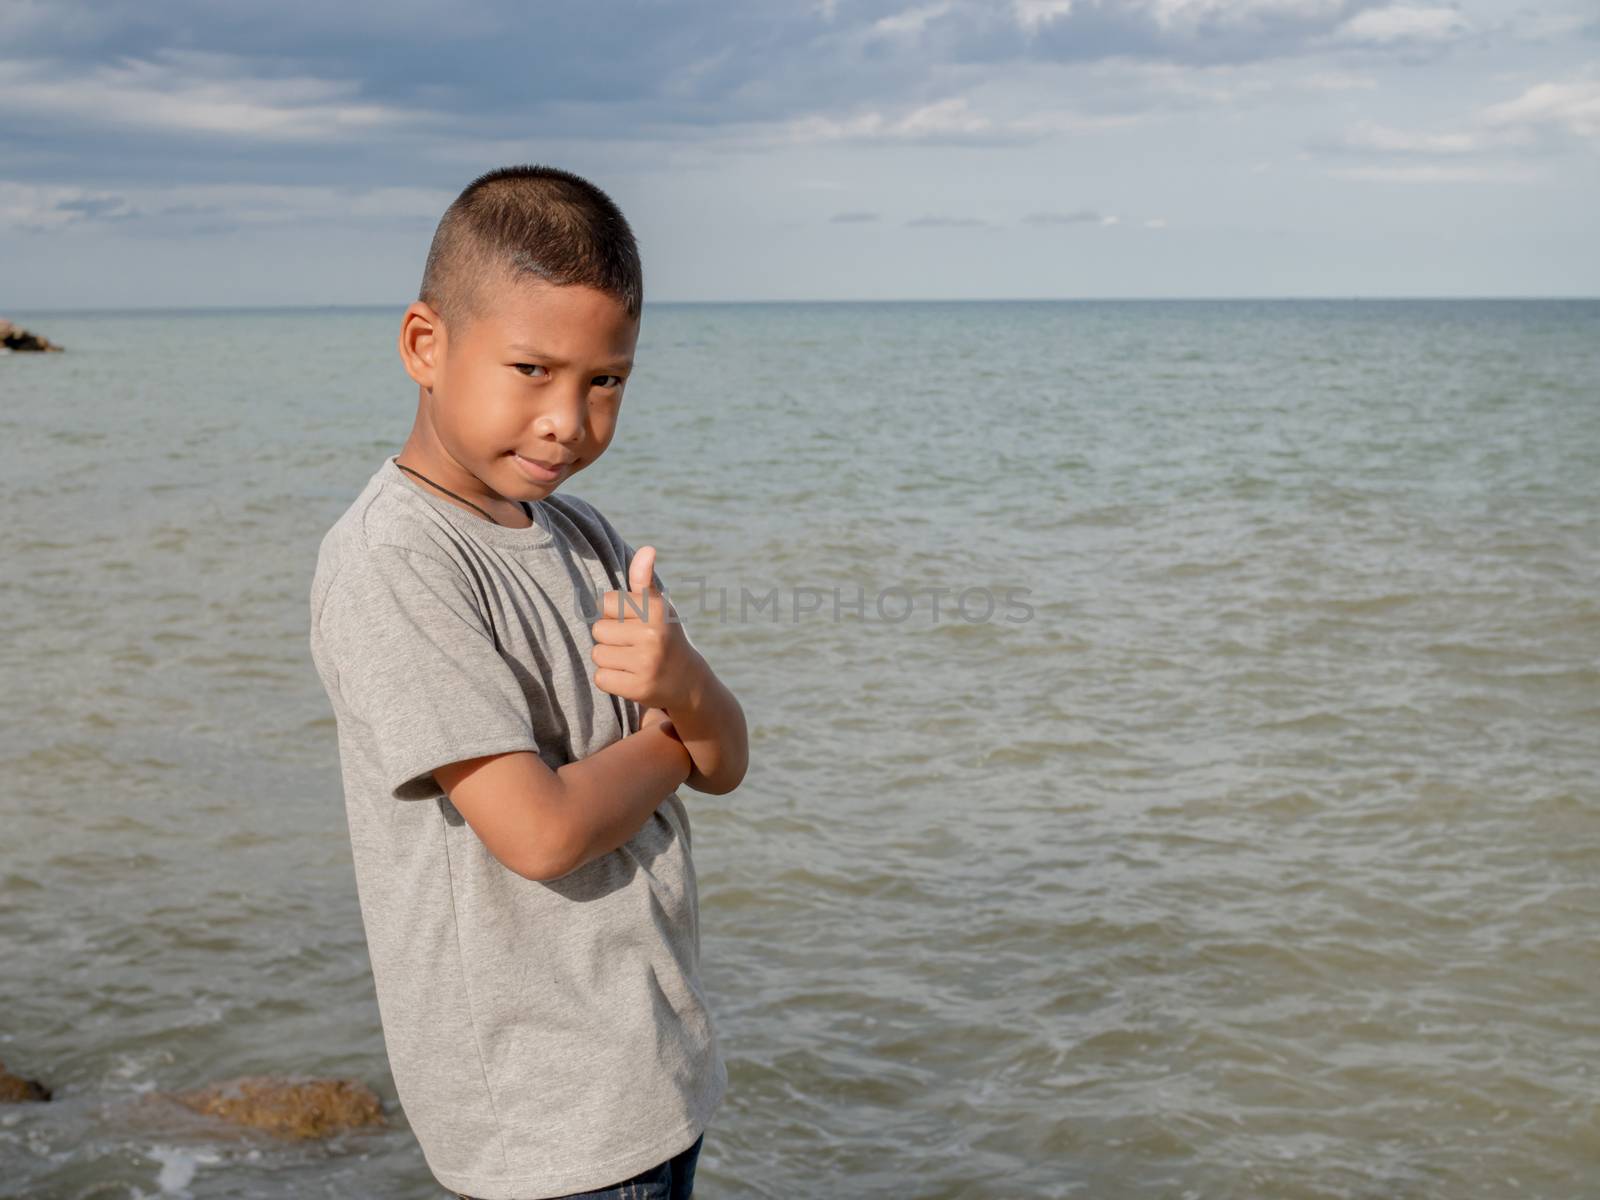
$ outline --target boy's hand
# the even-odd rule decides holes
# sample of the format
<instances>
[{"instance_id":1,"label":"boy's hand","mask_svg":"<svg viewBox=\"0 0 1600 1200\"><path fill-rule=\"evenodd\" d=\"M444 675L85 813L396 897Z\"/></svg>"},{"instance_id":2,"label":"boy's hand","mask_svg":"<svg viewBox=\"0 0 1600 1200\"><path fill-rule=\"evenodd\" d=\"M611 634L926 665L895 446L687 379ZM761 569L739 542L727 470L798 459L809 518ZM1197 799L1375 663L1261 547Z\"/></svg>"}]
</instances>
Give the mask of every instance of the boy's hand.
<instances>
[{"instance_id":1,"label":"boy's hand","mask_svg":"<svg viewBox=\"0 0 1600 1200\"><path fill-rule=\"evenodd\" d=\"M686 705L701 686L707 664L689 642L680 623L668 620L668 613L677 616L663 594L651 584L655 555L653 546L645 546L636 551L628 569L628 592L608 591L601 598L601 616L591 626L595 644L591 655L597 666L593 682L604 691L649 707L669 711Z\"/></svg>"},{"instance_id":2,"label":"boy's hand","mask_svg":"<svg viewBox=\"0 0 1600 1200\"><path fill-rule=\"evenodd\" d=\"M644 709L641 718L640 726L641 730L657 725L663 726L663 731L681 742L681 738L667 713L662 709L652 707Z\"/></svg>"}]
</instances>

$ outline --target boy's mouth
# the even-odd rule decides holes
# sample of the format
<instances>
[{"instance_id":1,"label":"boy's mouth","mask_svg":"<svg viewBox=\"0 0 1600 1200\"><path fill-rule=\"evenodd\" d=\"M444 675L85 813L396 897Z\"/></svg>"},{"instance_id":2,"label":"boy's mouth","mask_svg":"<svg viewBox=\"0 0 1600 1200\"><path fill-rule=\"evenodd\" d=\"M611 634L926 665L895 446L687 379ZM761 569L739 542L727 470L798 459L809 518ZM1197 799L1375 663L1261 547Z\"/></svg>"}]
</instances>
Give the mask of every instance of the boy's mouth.
<instances>
[{"instance_id":1,"label":"boy's mouth","mask_svg":"<svg viewBox=\"0 0 1600 1200\"><path fill-rule=\"evenodd\" d=\"M541 483L550 482L560 477L569 464L565 461L549 464L526 458L514 452L513 457L519 468L530 480Z\"/></svg>"}]
</instances>

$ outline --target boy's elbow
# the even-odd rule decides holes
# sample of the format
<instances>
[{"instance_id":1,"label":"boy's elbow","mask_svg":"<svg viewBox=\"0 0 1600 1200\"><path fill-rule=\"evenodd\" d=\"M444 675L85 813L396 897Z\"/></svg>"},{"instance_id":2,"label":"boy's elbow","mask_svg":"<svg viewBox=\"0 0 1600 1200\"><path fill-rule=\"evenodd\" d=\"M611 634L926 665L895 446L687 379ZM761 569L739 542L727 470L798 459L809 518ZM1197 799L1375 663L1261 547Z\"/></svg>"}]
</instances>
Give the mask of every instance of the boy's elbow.
<instances>
[{"instance_id":1,"label":"boy's elbow","mask_svg":"<svg viewBox=\"0 0 1600 1200\"><path fill-rule=\"evenodd\" d=\"M567 874L580 863L574 852L580 832L572 826L572 814L581 809L569 801L563 780L530 751L513 751L443 768L435 772L452 801L492 855L507 869L530 881L547 882Z\"/></svg>"},{"instance_id":2,"label":"boy's elbow","mask_svg":"<svg viewBox=\"0 0 1600 1200\"><path fill-rule=\"evenodd\" d=\"M548 855L543 857L524 862L513 868L518 875L532 882L548 883L557 880L575 868L568 860Z\"/></svg>"},{"instance_id":3,"label":"boy's elbow","mask_svg":"<svg viewBox=\"0 0 1600 1200\"><path fill-rule=\"evenodd\" d=\"M520 863L511 869L529 881L548 883L567 875L581 865L581 855L575 850L569 837L556 836L554 831L546 828L546 835L525 852Z\"/></svg>"},{"instance_id":4,"label":"boy's elbow","mask_svg":"<svg viewBox=\"0 0 1600 1200\"><path fill-rule=\"evenodd\" d=\"M725 795L735 790L743 781L747 767L747 760L742 759L737 763L713 776L698 775L698 771L687 783L690 787L704 794L713 795Z\"/></svg>"}]
</instances>

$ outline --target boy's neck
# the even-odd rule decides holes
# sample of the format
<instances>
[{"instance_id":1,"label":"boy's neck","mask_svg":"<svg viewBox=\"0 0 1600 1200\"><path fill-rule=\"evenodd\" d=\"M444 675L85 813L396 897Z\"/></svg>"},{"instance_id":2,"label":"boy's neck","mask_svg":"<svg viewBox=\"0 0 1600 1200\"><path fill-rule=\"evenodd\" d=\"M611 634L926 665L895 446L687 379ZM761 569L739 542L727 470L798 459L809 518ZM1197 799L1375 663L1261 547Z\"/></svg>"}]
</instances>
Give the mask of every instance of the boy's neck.
<instances>
[{"instance_id":1,"label":"boy's neck","mask_svg":"<svg viewBox=\"0 0 1600 1200\"><path fill-rule=\"evenodd\" d=\"M477 477L457 466L442 450L431 454L427 439L419 438L416 430L393 460L417 486L479 519L487 519L496 524L512 528L527 528L535 522L522 503L490 492Z\"/></svg>"}]
</instances>

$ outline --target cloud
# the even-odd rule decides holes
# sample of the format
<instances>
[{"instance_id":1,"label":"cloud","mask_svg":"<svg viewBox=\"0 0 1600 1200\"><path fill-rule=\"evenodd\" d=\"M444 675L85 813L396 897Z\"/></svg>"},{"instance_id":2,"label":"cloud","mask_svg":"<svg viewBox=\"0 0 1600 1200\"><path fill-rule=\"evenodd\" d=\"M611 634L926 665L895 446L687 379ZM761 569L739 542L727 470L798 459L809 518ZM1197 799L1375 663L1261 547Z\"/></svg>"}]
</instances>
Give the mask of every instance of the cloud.
<instances>
[{"instance_id":1,"label":"cloud","mask_svg":"<svg viewBox=\"0 0 1600 1200\"><path fill-rule=\"evenodd\" d=\"M1465 128L1444 132L1420 132L1403 130L1365 120L1335 137L1312 140L1306 148L1323 156L1358 156L1381 160L1364 166L1341 166L1327 172L1340 178L1430 182L1495 180L1525 182L1540 177L1537 171L1511 160L1560 151L1562 133L1585 139L1600 139L1600 78L1566 82L1547 82L1528 87L1517 97L1479 109ZM1446 166L1440 160L1478 160L1469 165ZM1396 164L1403 159L1417 160L1408 164Z\"/></svg>"},{"instance_id":2,"label":"cloud","mask_svg":"<svg viewBox=\"0 0 1600 1200\"><path fill-rule=\"evenodd\" d=\"M629 164L645 161L668 145L740 153L800 142L1027 145L1052 137L1114 130L1188 103L1236 106L1289 87L1334 90L1367 86L1357 74L1328 70L1287 85L1252 75L1245 68L1307 53L1345 22L1373 9L1381 0L833 0L772 8L731 0L694 0L670 7L609 0L541 7L536 28L512 0L463 0L443 23L427 0L294 0L228 7L226 19L202 0L170 0L156 8L129 0L0 0L7 45L0 53L0 110L55 138L18 154L18 134L0 130L0 161L40 182L102 173L107 182L149 170L148 141L163 140L165 167L183 178L216 178L215 141L245 142L231 166L281 178L284 163L315 163L320 176L400 184L418 163L436 175L458 164L536 157L537 148L626 144ZM1000 108L986 97L1036 69L1038 84ZM348 147L348 157L315 159L329 146ZM391 151L398 138L412 149L404 156ZM1079 100L1062 102L1074 83Z\"/></svg>"},{"instance_id":3,"label":"cloud","mask_svg":"<svg viewBox=\"0 0 1600 1200\"><path fill-rule=\"evenodd\" d=\"M1361 181L1417 183L1456 183L1471 182L1526 183L1535 182L1542 178L1540 172L1527 166L1415 164L1369 165L1332 168L1325 173L1333 177Z\"/></svg>"},{"instance_id":4,"label":"cloud","mask_svg":"<svg viewBox=\"0 0 1600 1200\"><path fill-rule=\"evenodd\" d=\"M353 224L365 229L387 226L427 229L433 225L454 194L424 188L384 187L361 190L321 185L261 185L241 184L160 186L109 190L0 181L0 227L30 232L89 231L114 223L135 233L183 235L232 231L240 228L310 224Z\"/></svg>"},{"instance_id":5,"label":"cloud","mask_svg":"<svg viewBox=\"0 0 1600 1200\"><path fill-rule=\"evenodd\" d=\"M1432 134L1407 132L1369 121L1363 121L1336 138L1312 143L1312 148L1325 151L1395 155L1453 156L1478 154L1494 147L1495 140L1481 132L1463 132Z\"/></svg>"},{"instance_id":6,"label":"cloud","mask_svg":"<svg viewBox=\"0 0 1600 1200\"><path fill-rule=\"evenodd\" d=\"M1441 0L826 0L788 6L752 6L740 0L690 0L670 6L604 0L541 7L537 25L511 0L462 0L445 23L430 0L292 0L219 9L200 0L1 0L0 167L8 178L0 222L39 229L123 228L132 233L305 221L431 224L471 171L510 161L565 161L639 179L656 170L716 172L745 155L806 147L793 187L826 197L827 224L897 223L904 216L881 197L855 192L851 148L890 149L914 169L922 147L1041 147L1040 164L1060 152L1062 175L1115 162L1104 146L1073 145L1171 120L1183 134L1127 139L1127 157L1206 149L1205 139L1237 131L1236 160L1218 165L1251 185L1250 163L1286 159L1305 130L1303 111L1331 112L1355 124L1310 143L1325 165L1346 178L1433 181L1516 176L1497 163L1600 136L1599 81L1527 78L1482 96L1510 97L1451 123L1408 129L1403 96L1377 90L1400 55L1441 49L1467 37L1532 53L1531 35L1580 37L1579 17L1539 16L1530 6L1496 24ZM1118 220L1081 210L1023 216L1027 226L1110 226ZM913 226L995 227L979 218L925 216ZM1478 71L1469 86L1493 88L1489 71ZM1537 65L1503 56L1486 67ZM847 207L879 202L881 214Z\"/></svg>"},{"instance_id":7,"label":"cloud","mask_svg":"<svg viewBox=\"0 0 1600 1200\"><path fill-rule=\"evenodd\" d=\"M1543 83L1529 88L1521 95L1511 100L1490 106L1481 112L1481 120L1492 128L1504 130L1522 130L1547 127L1561 128L1581 138L1600 138L1600 78L1569 83Z\"/></svg>"},{"instance_id":8,"label":"cloud","mask_svg":"<svg viewBox=\"0 0 1600 1200\"><path fill-rule=\"evenodd\" d=\"M1014 0L1012 7L1012 15L1019 28L1028 33L1034 33L1042 26L1069 15L1072 9L1074 0Z\"/></svg>"},{"instance_id":9,"label":"cloud","mask_svg":"<svg viewBox=\"0 0 1600 1200\"><path fill-rule=\"evenodd\" d=\"M1342 16L1351 6L1343 0L1147 0L1146 5L1157 24L1163 28L1180 28L1248 26L1276 20L1281 21L1326 22Z\"/></svg>"},{"instance_id":10,"label":"cloud","mask_svg":"<svg viewBox=\"0 0 1600 1200\"><path fill-rule=\"evenodd\" d=\"M952 3L947 1L916 8L907 9L897 14L875 20L865 33L867 37L887 37L914 36L924 31L930 22L945 14L953 7Z\"/></svg>"},{"instance_id":11,"label":"cloud","mask_svg":"<svg viewBox=\"0 0 1600 1200\"><path fill-rule=\"evenodd\" d=\"M1379 84L1371 75L1335 69L1287 73L1252 64L1216 63L1195 65L1121 58L1076 64L1036 63L1010 70L997 80L975 82L970 93L896 109L876 104L852 111L814 112L790 120L775 139L756 128L745 135L748 148L774 142L909 143L985 146L1021 146L1060 136L1103 135L1162 119L1192 115L1197 106L1226 109L1268 104L1301 94L1375 90Z\"/></svg>"},{"instance_id":12,"label":"cloud","mask_svg":"<svg viewBox=\"0 0 1600 1200\"><path fill-rule=\"evenodd\" d=\"M1066 61L1095 61L1118 56L1178 63L1246 63L1295 56L1325 40L1348 20L1382 0L1013 0L1008 13L1016 36L1014 51L1021 56ZM1007 41L969 14L968 43L978 50L963 57L987 57L1006 48Z\"/></svg>"},{"instance_id":13,"label":"cloud","mask_svg":"<svg viewBox=\"0 0 1600 1200\"><path fill-rule=\"evenodd\" d=\"M1166 62L1119 61L1082 68L1088 77L1101 81L1101 85L1123 109L1153 110L1190 110L1196 102L1210 105L1232 107L1255 98L1263 98L1281 90L1282 84L1262 71L1238 64L1184 65Z\"/></svg>"},{"instance_id":14,"label":"cloud","mask_svg":"<svg viewBox=\"0 0 1600 1200\"><path fill-rule=\"evenodd\" d=\"M1301 25L1328 26L1343 18L1353 7L1351 0L1013 0L1012 16L1018 26L1032 31L1071 20L1150 28L1174 35L1191 36L1212 36L1232 30Z\"/></svg>"},{"instance_id":15,"label":"cloud","mask_svg":"<svg viewBox=\"0 0 1600 1200\"><path fill-rule=\"evenodd\" d=\"M125 56L74 75L57 61L0 60L0 109L9 119L45 119L67 127L116 127L266 141L326 142L372 134L388 128L422 122L421 115L359 100L357 81L324 79L303 75L273 78L252 75L252 64L234 55L170 48L147 58Z\"/></svg>"},{"instance_id":16,"label":"cloud","mask_svg":"<svg viewBox=\"0 0 1600 1200\"><path fill-rule=\"evenodd\" d=\"M1600 19L1593 14L1560 14L1542 13L1529 9L1522 9L1514 22L1509 24L1509 35L1518 42L1541 43L1569 39L1575 35L1600 39Z\"/></svg>"},{"instance_id":17,"label":"cloud","mask_svg":"<svg viewBox=\"0 0 1600 1200\"><path fill-rule=\"evenodd\" d=\"M1147 111L1116 113L1089 114L1068 110L1040 111L1004 123L1004 129L1016 139L1025 140L1063 133L1074 134L1097 134L1141 124L1151 119L1151 113Z\"/></svg>"},{"instance_id":18,"label":"cloud","mask_svg":"<svg viewBox=\"0 0 1600 1200\"><path fill-rule=\"evenodd\" d=\"M1115 223L1116 217L1104 218L1097 212L1090 210L1078 210L1069 213L1051 212L1037 212L1028 214L1021 218L1024 223L1038 225L1065 225Z\"/></svg>"},{"instance_id":19,"label":"cloud","mask_svg":"<svg viewBox=\"0 0 1600 1200\"><path fill-rule=\"evenodd\" d=\"M986 226L990 223L980 218L970 217L924 216L908 220L905 225L913 227L981 227Z\"/></svg>"},{"instance_id":20,"label":"cloud","mask_svg":"<svg viewBox=\"0 0 1600 1200\"><path fill-rule=\"evenodd\" d=\"M1369 75L1332 70L1314 72L1290 80L1291 85L1307 90L1316 91L1372 90L1378 87L1377 79Z\"/></svg>"},{"instance_id":21,"label":"cloud","mask_svg":"<svg viewBox=\"0 0 1600 1200\"><path fill-rule=\"evenodd\" d=\"M1021 142L1034 139L1044 131L1039 127L1022 123L999 123L972 110L967 97L953 97L915 108L896 118L875 110L841 118L815 114L789 122L786 139L793 142L821 142L830 141L988 144Z\"/></svg>"},{"instance_id":22,"label":"cloud","mask_svg":"<svg viewBox=\"0 0 1600 1200\"><path fill-rule=\"evenodd\" d=\"M1384 44L1399 42L1437 42L1453 40L1471 32L1471 27L1460 13L1451 8L1399 6L1361 11L1341 25L1333 34L1336 40L1361 43Z\"/></svg>"}]
</instances>

